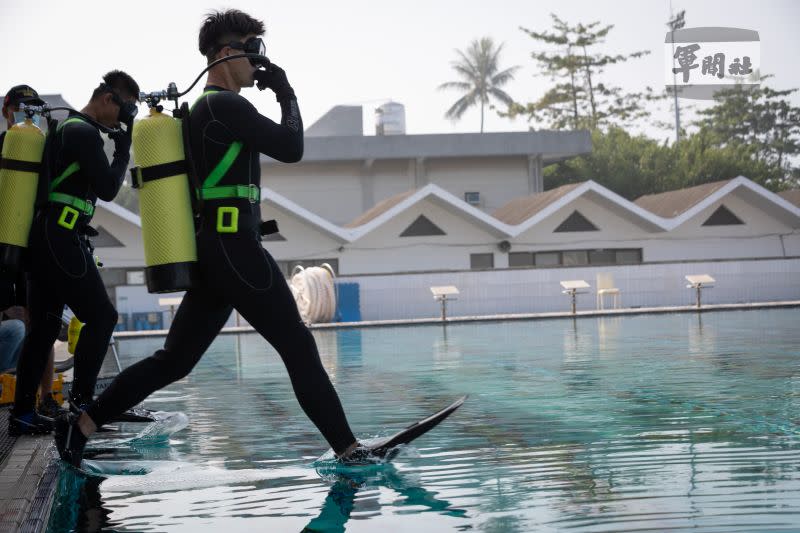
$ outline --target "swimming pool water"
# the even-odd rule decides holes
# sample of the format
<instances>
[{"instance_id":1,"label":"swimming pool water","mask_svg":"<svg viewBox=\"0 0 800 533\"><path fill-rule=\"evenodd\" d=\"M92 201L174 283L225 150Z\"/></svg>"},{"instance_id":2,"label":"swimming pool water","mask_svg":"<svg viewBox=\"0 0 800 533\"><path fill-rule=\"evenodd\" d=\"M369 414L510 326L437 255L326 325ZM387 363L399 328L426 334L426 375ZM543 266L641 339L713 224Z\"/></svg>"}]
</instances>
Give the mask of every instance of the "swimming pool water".
<instances>
[{"instance_id":1,"label":"swimming pool water","mask_svg":"<svg viewBox=\"0 0 800 533\"><path fill-rule=\"evenodd\" d=\"M258 335L220 336L189 377L159 392L144 404L150 408L186 412L190 424L167 439L132 439L135 426L125 425L122 435L100 437L89 446L118 448L115 453L98 456L90 465L108 477L104 481L79 479L66 468L62 473L49 531L69 528L126 531L410 531L658 531L699 529L703 531L771 531L800 529L800 334L798 309L790 309L422 326L314 332L324 363L342 399L355 434L363 438L389 434L469 392L468 402L443 424L405 450L392 465L343 469L315 461L329 448L297 404L281 361ZM159 348L163 339L121 341L123 366Z\"/></svg>"}]
</instances>

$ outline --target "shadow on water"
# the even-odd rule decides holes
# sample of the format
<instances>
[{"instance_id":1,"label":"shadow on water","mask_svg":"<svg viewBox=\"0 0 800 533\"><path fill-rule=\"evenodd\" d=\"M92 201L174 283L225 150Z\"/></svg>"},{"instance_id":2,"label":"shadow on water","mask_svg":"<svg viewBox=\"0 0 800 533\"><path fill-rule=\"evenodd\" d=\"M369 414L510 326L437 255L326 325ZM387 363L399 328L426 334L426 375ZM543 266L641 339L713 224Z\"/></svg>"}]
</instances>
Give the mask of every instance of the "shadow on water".
<instances>
[{"instance_id":1,"label":"shadow on water","mask_svg":"<svg viewBox=\"0 0 800 533\"><path fill-rule=\"evenodd\" d=\"M349 468L324 466L318 468L317 472L324 478L333 482L319 513L302 531L311 532L343 532L356 506L357 494L372 491L382 487L389 488L404 498L399 505L419 507L445 515L462 518L467 517L467 510L454 508L448 500L436 498L437 492L425 489L415 477L403 474L390 464L353 467ZM360 512L370 511L374 514L380 514L380 505L376 498L359 499Z\"/></svg>"},{"instance_id":2,"label":"shadow on water","mask_svg":"<svg viewBox=\"0 0 800 533\"><path fill-rule=\"evenodd\" d=\"M331 485L318 514L301 530L311 532L344 532L354 510L361 514L377 515L381 513L381 505L376 495L381 488L388 488L400 496L388 505L428 510L441 515L459 518L468 518L466 509L455 508L449 500L437 498L437 492L424 488L417 476L400 473L392 464L378 464L369 466L345 467L338 465L325 465L317 468L317 473ZM88 532L115 531L114 527L120 525L109 518L112 513L105 505L101 493L101 483L107 479L102 476L88 474L61 463L55 498L47 531L51 533L70 531Z\"/></svg>"},{"instance_id":3,"label":"shadow on water","mask_svg":"<svg viewBox=\"0 0 800 533\"><path fill-rule=\"evenodd\" d=\"M111 525L108 519L111 512L104 508L100 492L100 485L105 478L97 476L89 476L70 466L61 462L54 503L51 511L47 533L59 533L67 531L93 532L100 531L114 531L106 528Z\"/></svg>"}]
</instances>

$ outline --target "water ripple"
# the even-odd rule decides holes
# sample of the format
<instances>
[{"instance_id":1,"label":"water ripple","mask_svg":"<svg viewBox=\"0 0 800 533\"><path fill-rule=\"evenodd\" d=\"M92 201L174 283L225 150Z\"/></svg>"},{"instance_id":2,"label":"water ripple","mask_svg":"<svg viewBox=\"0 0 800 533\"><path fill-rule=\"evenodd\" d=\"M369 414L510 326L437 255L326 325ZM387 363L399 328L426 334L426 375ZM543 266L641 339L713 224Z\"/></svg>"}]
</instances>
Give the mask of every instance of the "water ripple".
<instances>
[{"instance_id":1,"label":"water ripple","mask_svg":"<svg viewBox=\"0 0 800 533\"><path fill-rule=\"evenodd\" d=\"M101 529L120 531L353 531L679 531L738 532L796 530L800 520L800 439L798 433L800 386L800 335L796 310L589 319L315 332L325 366L340 393L352 427L361 438L384 436L468 392L471 398L450 420L402 451L392 464L358 468L320 468L315 459L328 447L299 408L279 358L257 335L219 337L191 376L154 395L146 406L188 413L190 425L164 442L143 442L132 439L137 429L91 441L90 446L111 448L92 465L106 480L80 480L63 471L50 531ZM128 364L153 346L126 340L122 345L123 363Z\"/></svg>"}]
</instances>

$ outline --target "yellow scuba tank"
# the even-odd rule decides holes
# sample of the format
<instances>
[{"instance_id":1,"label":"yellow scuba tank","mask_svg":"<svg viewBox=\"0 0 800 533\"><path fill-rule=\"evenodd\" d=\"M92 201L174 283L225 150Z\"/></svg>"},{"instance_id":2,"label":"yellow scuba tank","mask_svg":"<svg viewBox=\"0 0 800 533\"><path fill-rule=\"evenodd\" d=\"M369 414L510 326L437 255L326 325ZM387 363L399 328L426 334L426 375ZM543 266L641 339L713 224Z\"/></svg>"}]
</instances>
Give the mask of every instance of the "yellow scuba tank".
<instances>
[{"instance_id":1,"label":"yellow scuba tank","mask_svg":"<svg viewBox=\"0 0 800 533\"><path fill-rule=\"evenodd\" d=\"M135 167L131 170L133 177L133 186L139 190L140 211L146 266L145 275L149 293L174 292L191 288L196 277L197 259L195 232L189 183L185 163L185 156L181 121L161 112L160 107L152 107L148 117L137 122L132 132L132 141Z\"/></svg>"},{"instance_id":2,"label":"yellow scuba tank","mask_svg":"<svg viewBox=\"0 0 800 533\"><path fill-rule=\"evenodd\" d=\"M2 161L0 165L0 268L16 271L20 269L22 250L27 248L29 234L33 218L39 175L45 143L45 133L27 117L24 121L13 125L6 134L2 150Z\"/></svg>"},{"instance_id":3,"label":"yellow scuba tank","mask_svg":"<svg viewBox=\"0 0 800 533\"><path fill-rule=\"evenodd\" d=\"M69 354L74 354L77 343L79 339L80 333L84 324L79 321L77 317L73 316L70 321L67 332L68 350Z\"/></svg>"}]
</instances>

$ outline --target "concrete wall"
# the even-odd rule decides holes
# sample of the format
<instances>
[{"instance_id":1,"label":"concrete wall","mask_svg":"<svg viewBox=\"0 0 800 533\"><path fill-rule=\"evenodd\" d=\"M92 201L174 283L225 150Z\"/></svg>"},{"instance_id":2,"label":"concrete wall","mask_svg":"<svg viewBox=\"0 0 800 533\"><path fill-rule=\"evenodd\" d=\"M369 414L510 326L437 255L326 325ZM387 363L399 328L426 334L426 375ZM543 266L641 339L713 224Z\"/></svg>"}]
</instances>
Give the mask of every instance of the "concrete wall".
<instances>
[{"instance_id":1,"label":"concrete wall","mask_svg":"<svg viewBox=\"0 0 800 533\"><path fill-rule=\"evenodd\" d=\"M383 275L339 276L337 283L357 283L359 287L360 311L362 320L380 320L437 317L440 311L439 303L433 300L429 287L440 285L454 285L461 291L457 301L448 303L448 316L459 316L564 311L570 310L570 298L561 292L559 281L581 279L590 283L589 292L577 296L577 310L593 310L596 305L596 275L601 272L612 274L617 288L621 290L621 308L692 305L696 294L686 287L685 275L708 274L716 279L715 287L703 290L703 302L711 304L795 300L800 299L800 259L788 259L695 262L589 267L540 268ZM121 286L116 289L115 305L120 313L159 311L163 313L163 323L166 328L170 324L169 309L158 305L158 297L174 297L182 294L149 295L144 286ZM233 314L226 325L236 325ZM612 303L608 297L606 307Z\"/></svg>"},{"instance_id":2,"label":"concrete wall","mask_svg":"<svg viewBox=\"0 0 800 533\"><path fill-rule=\"evenodd\" d=\"M429 287L440 285L454 285L461 291L458 300L448 304L448 316L460 316L557 311L569 311L570 299L561 292L560 280L584 279L591 285L590 293L578 295L578 310L595 309L596 273L607 272L614 276L615 285L621 290L622 307L637 307L689 305L694 302L695 292L686 288L685 274L709 274L717 280L716 286L703 291L703 301L707 303L729 303L792 300L800 299L800 259L766 260L653 264L598 267L551 268L416 274L389 276L346 276L338 278L340 282L358 283L362 320L406 319L439 316L439 303L433 300Z\"/></svg>"},{"instance_id":3,"label":"concrete wall","mask_svg":"<svg viewBox=\"0 0 800 533\"><path fill-rule=\"evenodd\" d=\"M489 213L516 197L530 195L527 157L506 157L427 159L419 163L415 159L381 160L370 162L356 161L319 163L303 162L291 165L262 164L262 184L335 224L344 225L386 198L433 183L462 199L466 191L481 193L481 203L478 207Z\"/></svg>"},{"instance_id":4,"label":"concrete wall","mask_svg":"<svg viewBox=\"0 0 800 533\"><path fill-rule=\"evenodd\" d=\"M789 235L782 235L778 238L781 241L782 247L784 251L784 255L789 257L796 256L800 256L800 233L796 233Z\"/></svg>"},{"instance_id":5,"label":"concrete wall","mask_svg":"<svg viewBox=\"0 0 800 533\"><path fill-rule=\"evenodd\" d=\"M474 158L425 160L427 182L436 184L462 200L465 192L480 192L481 204L477 206L489 214L515 198L532 194L529 189L528 164L526 157L506 158Z\"/></svg>"},{"instance_id":6,"label":"concrete wall","mask_svg":"<svg viewBox=\"0 0 800 533\"><path fill-rule=\"evenodd\" d=\"M366 205L362 212L367 210L379 202L390 197L415 189L415 178L413 161L405 160L382 160L374 162L364 180L368 187L371 182L372 192L372 202ZM357 217L353 216L350 220Z\"/></svg>"},{"instance_id":7,"label":"concrete wall","mask_svg":"<svg viewBox=\"0 0 800 533\"><path fill-rule=\"evenodd\" d=\"M360 176L360 164L353 162L328 162L326 163L305 163L293 165L262 165L262 185L270 188L301 206L335 224L343 225L364 212L362 197L362 184Z\"/></svg>"}]
</instances>

